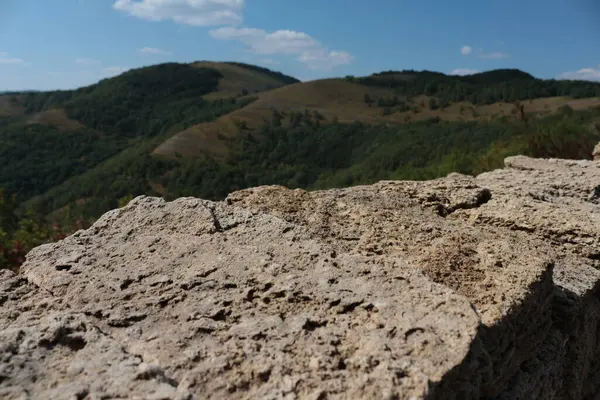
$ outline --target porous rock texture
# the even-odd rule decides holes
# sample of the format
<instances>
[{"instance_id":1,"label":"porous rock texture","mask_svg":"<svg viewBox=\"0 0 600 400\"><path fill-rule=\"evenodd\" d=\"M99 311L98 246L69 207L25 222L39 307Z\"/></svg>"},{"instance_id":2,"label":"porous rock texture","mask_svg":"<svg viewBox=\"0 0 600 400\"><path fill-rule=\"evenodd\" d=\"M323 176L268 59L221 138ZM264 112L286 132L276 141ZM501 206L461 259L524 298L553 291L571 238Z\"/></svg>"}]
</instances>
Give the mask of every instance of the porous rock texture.
<instances>
[{"instance_id":1,"label":"porous rock texture","mask_svg":"<svg viewBox=\"0 0 600 400\"><path fill-rule=\"evenodd\" d=\"M367 186L311 192L268 186L234 192L223 203L184 198L171 202L140 196L123 208L108 212L88 230L80 231L58 243L41 246L30 252L19 273L0 271L0 399L89 399L112 398L163 399L370 399L597 399L600 392L600 271L600 163L591 161L547 160L513 157L506 159L506 168L473 177L456 174L432 181L386 181Z\"/></svg>"}]
</instances>

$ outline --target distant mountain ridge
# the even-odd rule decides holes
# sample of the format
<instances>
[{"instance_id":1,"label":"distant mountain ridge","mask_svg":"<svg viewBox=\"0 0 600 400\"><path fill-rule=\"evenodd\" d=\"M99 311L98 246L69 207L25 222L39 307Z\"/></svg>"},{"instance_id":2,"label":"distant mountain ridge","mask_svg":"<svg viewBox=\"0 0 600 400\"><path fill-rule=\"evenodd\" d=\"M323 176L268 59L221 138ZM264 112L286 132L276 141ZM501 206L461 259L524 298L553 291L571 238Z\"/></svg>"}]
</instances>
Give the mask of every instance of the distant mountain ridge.
<instances>
[{"instance_id":1,"label":"distant mountain ridge","mask_svg":"<svg viewBox=\"0 0 600 400\"><path fill-rule=\"evenodd\" d=\"M539 79L530 74L518 69L497 69L464 75L450 75L439 72L426 70L419 71L415 70L399 70L401 71L390 70L372 74L371 76L380 76L406 74L407 75L422 75L452 77L456 79L476 83L474 82L487 83L499 83L503 81L521 79L542 80L544 79Z\"/></svg>"},{"instance_id":2,"label":"distant mountain ridge","mask_svg":"<svg viewBox=\"0 0 600 400\"><path fill-rule=\"evenodd\" d=\"M431 178L448 170L477 171L495 166L499 153L526 152L534 119L555 118L538 126L544 135L564 117L575 127L561 129L558 135L571 143L578 134L593 140L594 110L600 106L600 82L543 80L516 69L499 69L466 76L456 76L430 71L385 71L362 77L351 76L305 82L267 68L238 62L197 61L190 63L165 63L132 69L121 74L75 90L13 92L0 96L0 186L45 214L68 217L79 213L91 218L115 206L122 196L145 194L170 197L192 195L219 199L229 191L252 185L274 183L295 187L348 185L395 177ZM575 144L568 155L587 154L587 145ZM559 154L568 144L560 142L552 152Z\"/></svg>"},{"instance_id":3,"label":"distant mountain ridge","mask_svg":"<svg viewBox=\"0 0 600 400\"><path fill-rule=\"evenodd\" d=\"M104 79L95 84L73 90L11 93L0 97L0 151L3 156L0 160L0 186L24 199L41 194L52 187L86 171L131 146L139 146L141 141L163 135L165 137L199 123L211 120L253 101L251 95L239 93L216 99L206 99L205 96L218 91L220 83L224 80L224 73L217 69L178 63L166 63L129 70L115 77ZM270 88L283 85L295 79L269 70L235 66L239 73L236 78L249 81L264 77Z\"/></svg>"}]
</instances>

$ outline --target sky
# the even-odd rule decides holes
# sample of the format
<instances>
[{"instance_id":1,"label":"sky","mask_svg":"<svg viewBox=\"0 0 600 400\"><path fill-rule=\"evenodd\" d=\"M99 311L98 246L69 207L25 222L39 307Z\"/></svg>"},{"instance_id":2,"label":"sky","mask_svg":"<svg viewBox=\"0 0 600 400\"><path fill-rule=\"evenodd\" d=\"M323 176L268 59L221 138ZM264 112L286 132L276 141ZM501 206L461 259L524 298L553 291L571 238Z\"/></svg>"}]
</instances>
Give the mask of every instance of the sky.
<instances>
[{"instance_id":1,"label":"sky","mask_svg":"<svg viewBox=\"0 0 600 400\"><path fill-rule=\"evenodd\" d=\"M0 0L0 91L67 89L84 86L133 68L165 62L188 62L200 60L244 62L259 65L306 80L349 75L362 76L385 70L423 69L453 74L465 74L500 68L518 68L541 78L600 80L600 3L596 0L369 0Z\"/></svg>"}]
</instances>

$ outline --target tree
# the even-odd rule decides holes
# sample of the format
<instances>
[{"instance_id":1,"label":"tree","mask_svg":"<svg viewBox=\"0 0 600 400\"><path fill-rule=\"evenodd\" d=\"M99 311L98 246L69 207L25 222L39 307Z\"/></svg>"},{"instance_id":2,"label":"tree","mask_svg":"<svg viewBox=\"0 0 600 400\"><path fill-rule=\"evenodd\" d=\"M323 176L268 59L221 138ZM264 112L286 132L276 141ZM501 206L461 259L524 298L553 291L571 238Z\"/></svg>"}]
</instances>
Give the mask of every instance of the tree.
<instances>
[{"instance_id":1,"label":"tree","mask_svg":"<svg viewBox=\"0 0 600 400\"><path fill-rule=\"evenodd\" d=\"M0 200L0 269L16 269L24 262L26 253L34 247L45 243L62 239L65 235L59 225L50 225L46 223L41 219L30 209L26 210L23 216L17 216L17 209L14 201L14 197L4 195L1 190L2 196Z\"/></svg>"},{"instance_id":2,"label":"tree","mask_svg":"<svg viewBox=\"0 0 600 400\"><path fill-rule=\"evenodd\" d=\"M133 198L134 197L130 194L123 197L121 197L118 201L118 207L121 208L126 206Z\"/></svg>"},{"instance_id":3,"label":"tree","mask_svg":"<svg viewBox=\"0 0 600 400\"><path fill-rule=\"evenodd\" d=\"M18 219L15 212L17 208L17 203L16 196L7 194L4 189L0 188L0 237L3 231L5 233L14 231L18 225Z\"/></svg>"},{"instance_id":4,"label":"tree","mask_svg":"<svg viewBox=\"0 0 600 400\"><path fill-rule=\"evenodd\" d=\"M436 99L437 98L431 97L429 100L429 107L431 110L435 110L439 108L438 103Z\"/></svg>"},{"instance_id":5,"label":"tree","mask_svg":"<svg viewBox=\"0 0 600 400\"><path fill-rule=\"evenodd\" d=\"M282 125L282 120L283 116L277 109L273 108L272 111L272 117L271 121L272 125L279 127Z\"/></svg>"}]
</instances>

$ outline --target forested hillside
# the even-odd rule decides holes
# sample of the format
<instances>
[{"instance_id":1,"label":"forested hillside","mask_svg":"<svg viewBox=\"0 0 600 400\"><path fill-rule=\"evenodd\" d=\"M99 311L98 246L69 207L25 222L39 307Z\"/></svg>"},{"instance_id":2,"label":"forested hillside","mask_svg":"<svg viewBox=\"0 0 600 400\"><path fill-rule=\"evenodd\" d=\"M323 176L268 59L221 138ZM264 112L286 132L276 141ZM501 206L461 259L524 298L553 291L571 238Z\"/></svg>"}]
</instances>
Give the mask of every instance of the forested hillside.
<instances>
[{"instance_id":1,"label":"forested hillside","mask_svg":"<svg viewBox=\"0 0 600 400\"><path fill-rule=\"evenodd\" d=\"M282 113L302 113L307 109L322 116L324 123L339 122L343 123L360 122L370 125L387 124L400 124L439 118L446 121L489 121L504 117L518 117L520 112L547 115L557 112L560 107L567 105L575 109L585 109L600 105L600 83L573 81L539 80L519 70L498 70L464 77L424 71L385 72L362 78L327 79L291 85L258 94L256 102L218 118L215 122L195 125L171 137L155 150L155 154L172 159L178 154L188 157L196 157L208 152L218 157L228 151L222 139L237 136L241 125L251 131L258 131L265 122L271 120L272 109Z\"/></svg>"},{"instance_id":2,"label":"forested hillside","mask_svg":"<svg viewBox=\"0 0 600 400\"><path fill-rule=\"evenodd\" d=\"M128 71L116 78L108 79L94 85L74 91L64 91L41 93L29 93L23 101L27 112L38 112L53 108L63 108L69 117L105 134L123 137L153 136L164 133L166 129L184 129L189 125L205 121L232 110L231 102L211 102L204 100L203 96L216 90L222 75L216 70L207 68L195 68L186 64L170 63Z\"/></svg>"},{"instance_id":3,"label":"forested hillside","mask_svg":"<svg viewBox=\"0 0 600 400\"><path fill-rule=\"evenodd\" d=\"M455 172L475 174L501 167L504 158L509 155L524 154L536 157L549 157L589 159L595 144L600 141L600 108L580 112L565 107L559 113L543 118L526 121L503 119L490 122L449 122L438 119L398 125L367 125L359 122L323 124L318 114L308 112L282 116L274 111L272 121L261 128L258 135L246 134L229 141L230 152L226 161L218 160L209 156L180 160L179 165L162 183L167 197L195 196L217 200L238 189L267 184L278 184L293 188L317 189L373 183L384 179L429 179Z\"/></svg>"},{"instance_id":4,"label":"forested hillside","mask_svg":"<svg viewBox=\"0 0 600 400\"><path fill-rule=\"evenodd\" d=\"M43 242L56 239L78 227L86 225L108 209L116 207L120 198L131 193L159 194L148 177L166 172L170 166L150 156L152 149L173 134L199 123L210 121L256 100L246 90L210 98L211 94L219 91L221 86L230 86L221 70L232 70L218 63L212 63L212 68L191 64L167 63L128 71L118 76L81 89L69 91L6 93L0 97L0 265L17 265L28 249ZM293 78L262 68L236 63L236 84L251 86L257 79L268 84L265 88L274 88L297 81ZM66 184L70 189L66 200L47 195ZM74 179L82 185L73 187L68 184ZM263 86L255 86L254 95ZM53 201L38 201L49 197Z\"/></svg>"},{"instance_id":5,"label":"forested hillside","mask_svg":"<svg viewBox=\"0 0 600 400\"><path fill-rule=\"evenodd\" d=\"M410 71L389 71L362 78L347 77L348 80L357 82L364 85L392 88L407 96L428 95L435 99L439 108L454 102L468 101L473 104L490 104L498 102L511 102L558 96L566 96L574 98L600 97L600 84L591 82L556 80L541 80L519 70L509 69L503 69L463 76L449 76L439 73L427 71L420 72Z\"/></svg>"},{"instance_id":6,"label":"forested hillside","mask_svg":"<svg viewBox=\"0 0 600 400\"><path fill-rule=\"evenodd\" d=\"M202 97L217 90L222 75L218 70L185 64L169 63L129 71L117 77L104 80L94 85L72 91L59 91L8 95L7 103L14 106L2 116L0 112L0 153L0 186L24 200L43 193L70 178L84 173L99 163L132 146L137 148L148 138L165 137L199 123L213 120L253 101L253 97L241 93L233 97L208 100ZM279 85L285 84L294 78L282 77ZM261 71L272 80L275 73Z\"/></svg>"},{"instance_id":7,"label":"forested hillside","mask_svg":"<svg viewBox=\"0 0 600 400\"><path fill-rule=\"evenodd\" d=\"M505 156L521 153L539 157L589 158L594 144L600 140L600 84L592 82L541 80L519 70L500 70L462 77L431 72L391 71L360 78L350 77L302 83L283 74L247 64L200 61L190 64L171 63L136 69L75 91L10 93L0 97L0 266L17 266L28 248L60 237L90 223L101 214L142 193L171 199L185 195L220 200L232 191L257 185L274 184L310 189L337 187L376 182L382 179L428 179L456 172L474 174L500 167Z\"/></svg>"}]
</instances>

